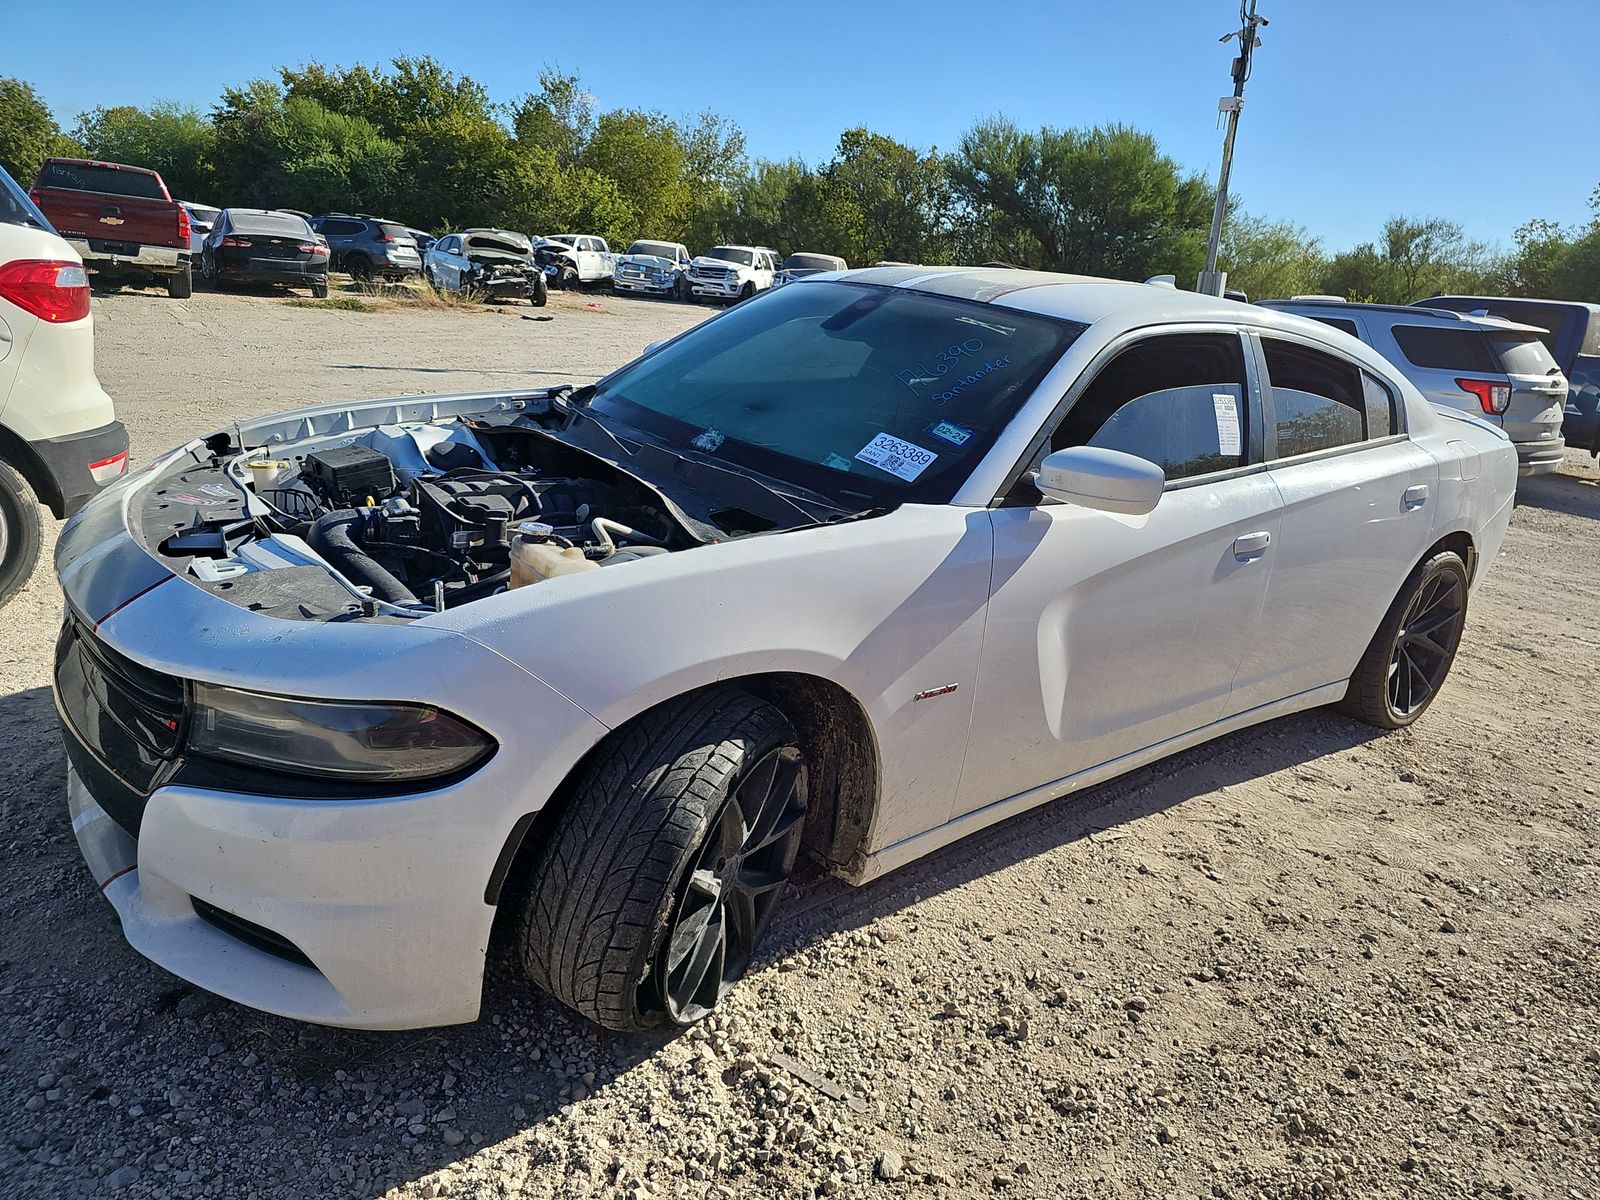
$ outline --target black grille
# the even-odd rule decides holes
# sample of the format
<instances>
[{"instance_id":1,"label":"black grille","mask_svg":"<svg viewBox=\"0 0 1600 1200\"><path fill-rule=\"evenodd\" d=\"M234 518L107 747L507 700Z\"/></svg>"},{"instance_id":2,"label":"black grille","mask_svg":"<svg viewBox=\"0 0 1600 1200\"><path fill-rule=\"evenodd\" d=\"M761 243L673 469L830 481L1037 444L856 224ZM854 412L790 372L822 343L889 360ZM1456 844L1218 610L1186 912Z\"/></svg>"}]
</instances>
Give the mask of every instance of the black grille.
<instances>
[{"instance_id":1,"label":"black grille","mask_svg":"<svg viewBox=\"0 0 1600 1200\"><path fill-rule=\"evenodd\" d=\"M69 615L58 640L55 673L56 695L70 759L114 819L136 837L146 797L174 770L182 736L187 691L182 680L137 664L104 644L78 619ZM92 786L97 781L113 786L105 797Z\"/></svg>"},{"instance_id":2,"label":"black grille","mask_svg":"<svg viewBox=\"0 0 1600 1200\"><path fill-rule=\"evenodd\" d=\"M212 926L255 948L290 962L314 968L314 964L293 942L271 930L230 913L196 897L191 897L193 908L198 916Z\"/></svg>"}]
</instances>

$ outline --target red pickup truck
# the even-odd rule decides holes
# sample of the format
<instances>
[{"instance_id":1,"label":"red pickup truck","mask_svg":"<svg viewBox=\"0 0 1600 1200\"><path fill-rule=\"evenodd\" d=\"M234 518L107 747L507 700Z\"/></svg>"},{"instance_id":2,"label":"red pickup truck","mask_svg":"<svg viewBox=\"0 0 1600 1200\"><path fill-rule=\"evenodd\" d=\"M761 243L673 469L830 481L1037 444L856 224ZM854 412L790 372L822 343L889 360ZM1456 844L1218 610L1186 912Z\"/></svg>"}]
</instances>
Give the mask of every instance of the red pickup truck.
<instances>
[{"instance_id":1,"label":"red pickup truck","mask_svg":"<svg viewBox=\"0 0 1600 1200\"><path fill-rule=\"evenodd\" d=\"M143 282L163 276L169 296L187 299L192 293L189 217L182 205L171 198L159 173L145 168L90 160L51 158L44 161L29 196L59 232L80 254L87 269L106 278Z\"/></svg>"}]
</instances>

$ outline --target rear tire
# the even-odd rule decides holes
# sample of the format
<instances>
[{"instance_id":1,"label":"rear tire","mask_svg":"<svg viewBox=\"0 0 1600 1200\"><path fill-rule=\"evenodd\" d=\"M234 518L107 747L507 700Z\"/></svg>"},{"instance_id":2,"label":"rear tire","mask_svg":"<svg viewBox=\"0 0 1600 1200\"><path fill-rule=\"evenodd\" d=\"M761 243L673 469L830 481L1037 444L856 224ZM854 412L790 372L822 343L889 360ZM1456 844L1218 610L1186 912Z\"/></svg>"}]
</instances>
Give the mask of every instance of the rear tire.
<instances>
[{"instance_id":1,"label":"rear tire","mask_svg":"<svg viewBox=\"0 0 1600 1200\"><path fill-rule=\"evenodd\" d=\"M350 255L346 261L346 269L355 281L366 283L373 279L373 267L371 261L363 255Z\"/></svg>"},{"instance_id":2,"label":"rear tire","mask_svg":"<svg viewBox=\"0 0 1600 1200\"><path fill-rule=\"evenodd\" d=\"M1437 552L1413 571L1390 607L1351 678L1349 688L1340 708L1352 717L1379 728L1392 730L1411 726L1430 706L1449 673L1459 644L1466 617L1469 579L1465 563L1454 551Z\"/></svg>"},{"instance_id":3,"label":"rear tire","mask_svg":"<svg viewBox=\"0 0 1600 1200\"><path fill-rule=\"evenodd\" d=\"M320 299L328 298L329 292L329 286L326 280L315 282L311 285L311 291L313 298Z\"/></svg>"},{"instance_id":4,"label":"rear tire","mask_svg":"<svg viewBox=\"0 0 1600 1200\"><path fill-rule=\"evenodd\" d=\"M38 508L31 491L21 475L7 463L0 459L0 606L4 605L30 578L39 554L41 539L41 528Z\"/></svg>"},{"instance_id":5,"label":"rear tire","mask_svg":"<svg viewBox=\"0 0 1600 1200\"><path fill-rule=\"evenodd\" d=\"M181 299L191 298L193 291L192 266L186 264L180 272L166 277L166 289L170 298Z\"/></svg>"},{"instance_id":6,"label":"rear tire","mask_svg":"<svg viewBox=\"0 0 1600 1200\"><path fill-rule=\"evenodd\" d=\"M544 307L548 300L548 284L542 271L535 276L532 291L530 297L530 303L535 307Z\"/></svg>"},{"instance_id":7,"label":"rear tire","mask_svg":"<svg viewBox=\"0 0 1600 1200\"><path fill-rule=\"evenodd\" d=\"M608 753L583 770L557 822L541 844L515 924L516 949L531 980L582 1015L611 1030L632 1031L663 1024L689 1025L705 1017L748 967L787 885L799 850L807 810L807 772L794 728L779 710L743 691L726 686L665 706L628 726Z\"/></svg>"}]
</instances>

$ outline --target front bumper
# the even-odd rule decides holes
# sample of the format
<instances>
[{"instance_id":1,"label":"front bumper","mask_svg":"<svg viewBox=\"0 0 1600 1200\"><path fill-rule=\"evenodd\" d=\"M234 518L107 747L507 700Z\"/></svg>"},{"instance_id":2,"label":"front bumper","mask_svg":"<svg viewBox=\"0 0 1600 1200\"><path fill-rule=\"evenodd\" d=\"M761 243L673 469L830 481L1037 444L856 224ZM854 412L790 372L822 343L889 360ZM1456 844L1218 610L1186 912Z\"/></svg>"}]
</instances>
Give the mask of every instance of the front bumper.
<instances>
[{"instance_id":1,"label":"front bumper","mask_svg":"<svg viewBox=\"0 0 1600 1200\"><path fill-rule=\"evenodd\" d=\"M44 486L40 489L40 498L58 518L70 518L103 488L126 471L129 440L126 429L120 421L114 420L104 426L81 433L28 443L42 470Z\"/></svg>"},{"instance_id":2,"label":"front bumper","mask_svg":"<svg viewBox=\"0 0 1600 1200\"><path fill-rule=\"evenodd\" d=\"M459 789L370 803L308 802L181 788L161 788L150 797L137 840L103 810L77 773L68 768L68 802L74 833L97 886L115 908L129 944L159 966L216 994L279 1015L322 1024L363 1028L413 1028L473 1021L479 1012L485 954L495 909L484 902L481 883L470 895L459 895L452 882L468 875L481 879L505 843L462 829ZM248 938L200 915L207 905L272 935ZM289 950L264 949L279 939Z\"/></svg>"},{"instance_id":3,"label":"front bumper","mask_svg":"<svg viewBox=\"0 0 1600 1200\"><path fill-rule=\"evenodd\" d=\"M725 280L706 280L690 275L692 294L699 296L730 299L738 296L743 285L737 277L731 277Z\"/></svg>"},{"instance_id":4,"label":"front bumper","mask_svg":"<svg viewBox=\"0 0 1600 1200\"><path fill-rule=\"evenodd\" d=\"M619 273L613 276L612 284L615 290L657 296L671 296L677 288L677 277L659 283L652 279L626 276Z\"/></svg>"}]
</instances>

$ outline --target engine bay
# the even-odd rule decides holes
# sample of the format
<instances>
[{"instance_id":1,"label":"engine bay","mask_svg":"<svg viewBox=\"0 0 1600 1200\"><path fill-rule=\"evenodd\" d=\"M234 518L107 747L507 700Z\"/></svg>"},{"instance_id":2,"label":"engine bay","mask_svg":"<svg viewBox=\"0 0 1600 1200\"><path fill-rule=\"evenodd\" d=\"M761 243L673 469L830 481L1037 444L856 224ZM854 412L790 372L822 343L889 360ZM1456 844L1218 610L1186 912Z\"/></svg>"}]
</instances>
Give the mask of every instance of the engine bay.
<instances>
[{"instance_id":1,"label":"engine bay","mask_svg":"<svg viewBox=\"0 0 1600 1200\"><path fill-rule=\"evenodd\" d=\"M340 437L315 437L277 449L200 456L150 492L144 522L147 538L174 569L248 607L309 619L354 615L421 616L573 571L616 566L714 541L719 531L690 518L651 485L594 455L545 435L533 424L462 419L447 422L383 425ZM306 568L319 568L321 582L308 577ZM347 586L329 591L326 580Z\"/></svg>"}]
</instances>

